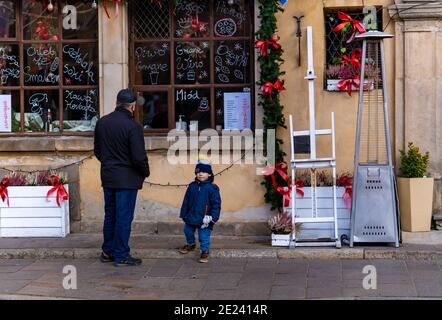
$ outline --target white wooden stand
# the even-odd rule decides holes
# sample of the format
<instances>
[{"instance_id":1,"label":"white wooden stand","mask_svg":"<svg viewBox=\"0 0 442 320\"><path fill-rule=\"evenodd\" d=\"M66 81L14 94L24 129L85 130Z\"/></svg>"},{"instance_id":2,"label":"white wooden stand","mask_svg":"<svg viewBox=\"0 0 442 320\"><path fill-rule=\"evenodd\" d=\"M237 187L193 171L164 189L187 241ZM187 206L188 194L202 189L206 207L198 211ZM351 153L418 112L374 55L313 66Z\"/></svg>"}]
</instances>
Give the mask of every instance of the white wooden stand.
<instances>
[{"instance_id":1,"label":"white wooden stand","mask_svg":"<svg viewBox=\"0 0 442 320\"><path fill-rule=\"evenodd\" d=\"M330 239L298 239L295 230L291 233L291 240L288 247L305 246L334 246L340 248L341 244L338 234L337 215L336 180L335 130L334 129L334 112L331 113L331 129L320 130L316 130L315 118L314 80L316 79L313 64L312 26L307 27L308 53L308 65L307 76L304 78L309 81L309 119L310 129L306 131L294 131L292 114L289 118L290 124L291 158L292 177L291 200L291 207L292 227L299 223L319 224L322 223L332 223L334 228L334 236ZM316 169L332 169L333 173L333 216L319 216L317 209L317 193L316 180L312 179L312 200L313 205L310 217L302 218L296 218L296 186L295 182L296 178L296 169L309 169L314 177L316 177ZM332 144L332 153L331 157L325 158L318 158L316 154L316 136L327 135L331 136ZM306 159L295 159L295 138L300 136L309 136L310 140L310 158Z\"/></svg>"}]
</instances>

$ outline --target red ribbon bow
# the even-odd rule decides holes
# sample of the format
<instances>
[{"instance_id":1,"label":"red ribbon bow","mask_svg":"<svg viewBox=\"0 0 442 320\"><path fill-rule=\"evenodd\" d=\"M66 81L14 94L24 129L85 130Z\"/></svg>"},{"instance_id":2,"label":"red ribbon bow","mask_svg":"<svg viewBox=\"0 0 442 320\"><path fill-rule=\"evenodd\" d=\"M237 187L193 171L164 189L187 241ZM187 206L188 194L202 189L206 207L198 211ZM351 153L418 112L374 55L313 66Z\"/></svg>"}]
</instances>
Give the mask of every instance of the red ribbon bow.
<instances>
[{"instance_id":1,"label":"red ribbon bow","mask_svg":"<svg viewBox=\"0 0 442 320\"><path fill-rule=\"evenodd\" d=\"M353 32L351 36L347 41L347 43L351 43L354 39L358 30L361 33L367 32L363 24L359 21L350 17L348 14L342 12L338 12L337 15L338 18L343 21L334 28L333 28L332 32L337 32L343 29L349 24L353 27Z\"/></svg>"},{"instance_id":2,"label":"red ribbon bow","mask_svg":"<svg viewBox=\"0 0 442 320\"><path fill-rule=\"evenodd\" d=\"M282 47L281 45L277 43L277 37L275 36L271 39L273 40L259 40L255 42L255 48L260 48L261 50L261 55L264 57L268 55L268 50L271 45L274 49L281 49Z\"/></svg>"},{"instance_id":3,"label":"red ribbon bow","mask_svg":"<svg viewBox=\"0 0 442 320\"><path fill-rule=\"evenodd\" d=\"M284 202L284 206L287 207L290 205L290 202L292 186L289 181L289 178L287 174L288 167L286 162L283 161L276 163L275 167L271 166L266 167L263 171L264 176L271 176L273 186L275 190L283 196ZM302 180L295 181L296 192L302 197L304 196L304 192L301 190L304 186ZM278 173L287 185L286 187L278 186L276 180L275 172Z\"/></svg>"},{"instance_id":4,"label":"red ribbon bow","mask_svg":"<svg viewBox=\"0 0 442 320\"><path fill-rule=\"evenodd\" d=\"M342 56L342 64L344 65L348 63L348 64L359 69L361 68L361 64L360 60L362 56L362 53L360 48L355 48L351 53L350 57L344 54Z\"/></svg>"},{"instance_id":5,"label":"red ribbon bow","mask_svg":"<svg viewBox=\"0 0 442 320\"><path fill-rule=\"evenodd\" d=\"M116 4L115 17L118 17L119 13L119 4L122 3L123 0L114 0L114 1ZM110 16L107 5L107 0L103 0L103 6L106 14L109 19L110 19Z\"/></svg>"},{"instance_id":6,"label":"red ribbon bow","mask_svg":"<svg viewBox=\"0 0 442 320\"><path fill-rule=\"evenodd\" d=\"M277 80L273 85L271 82L266 82L261 88L262 94L265 95L269 95L270 99L272 99L272 94L274 89L280 91L286 90L285 89L281 80Z\"/></svg>"},{"instance_id":7,"label":"red ribbon bow","mask_svg":"<svg viewBox=\"0 0 442 320\"><path fill-rule=\"evenodd\" d=\"M61 207L61 202L69 199L68 194L66 190L63 185L62 185L58 176L52 175L48 180L50 184L50 185L54 187L48 191L47 195L47 199L49 198L52 193L57 192L56 195L56 201L58 206Z\"/></svg>"},{"instance_id":8,"label":"red ribbon bow","mask_svg":"<svg viewBox=\"0 0 442 320\"><path fill-rule=\"evenodd\" d=\"M344 194L343 195L343 199L348 209L351 209L352 189L352 178L348 177L349 176L345 176L338 179L338 185L344 186L345 188Z\"/></svg>"},{"instance_id":9,"label":"red ribbon bow","mask_svg":"<svg viewBox=\"0 0 442 320\"><path fill-rule=\"evenodd\" d=\"M10 185L9 179L7 178L3 178L0 184L0 196L3 202L7 201L7 204L9 208L9 200L8 191L7 189Z\"/></svg>"},{"instance_id":10,"label":"red ribbon bow","mask_svg":"<svg viewBox=\"0 0 442 320\"><path fill-rule=\"evenodd\" d=\"M360 85L359 82L360 78L359 74L352 79L344 79L339 82L337 86L340 91L347 91L348 95L351 96L352 90L353 85L354 87L359 89Z\"/></svg>"}]
</instances>

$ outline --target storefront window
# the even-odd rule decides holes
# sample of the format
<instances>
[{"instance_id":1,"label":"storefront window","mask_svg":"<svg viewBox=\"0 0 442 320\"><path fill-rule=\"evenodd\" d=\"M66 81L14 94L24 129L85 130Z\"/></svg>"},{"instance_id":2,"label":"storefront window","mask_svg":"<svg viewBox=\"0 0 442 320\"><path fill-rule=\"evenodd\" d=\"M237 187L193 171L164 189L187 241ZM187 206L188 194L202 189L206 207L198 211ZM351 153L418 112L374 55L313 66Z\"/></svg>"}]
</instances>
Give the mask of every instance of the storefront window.
<instances>
[{"instance_id":1,"label":"storefront window","mask_svg":"<svg viewBox=\"0 0 442 320\"><path fill-rule=\"evenodd\" d=\"M177 4L173 1L161 1L161 7L157 2L143 1L130 2L131 48L130 77L131 85L144 99L137 116L147 131L157 132L153 129L170 129L177 128L177 123L185 123L186 130L196 130L195 126L190 122L198 122L197 130L209 128L220 129L235 127L234 117L228 118L227 114L235 113L235 107L247 116L246 127L251 127L252 123L254 90L253 61L254 52L253 43L253 1L241 0L232 2L227 0L205 1L182 0ZM226 110L226 102L236 92L236 99L232 98L229 103L229 111Z\"/></svg>"},{"instance_id":2,"label":"storefront window","mask_svg":"<svg viewBox=\"0 0 442 320\"><path fill-rule=\"evenodd\" d=\"M98 85L98 11L92 8L90 1L70 0L52 0L53 10L48 9L48 1L23 0L25 1L1 1L0 6L0 101L5 107L10 100L11 104L2 115L11 119L11 128L0 127L2 133L20 132L27 133L73 133L93 131L99 116Z\"/></svg>"}]
</instances>

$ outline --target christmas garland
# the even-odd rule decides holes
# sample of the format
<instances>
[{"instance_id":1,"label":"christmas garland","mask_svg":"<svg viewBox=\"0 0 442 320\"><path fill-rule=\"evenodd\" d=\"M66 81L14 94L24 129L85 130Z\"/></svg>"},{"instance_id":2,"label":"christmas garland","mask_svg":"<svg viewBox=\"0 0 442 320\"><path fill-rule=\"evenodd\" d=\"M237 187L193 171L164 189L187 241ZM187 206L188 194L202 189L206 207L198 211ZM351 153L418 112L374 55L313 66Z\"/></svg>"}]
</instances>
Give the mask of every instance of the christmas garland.
<instances>
[{"instance_id":1,"label":"christmas garland","mask_svg":"<svg viewBox=\"0 0 442 320\"><path fill-rule=\"evenodd\" d=\"M284 90L283 83L280 78L284 73L280 68L283 61L282 57L283 51L281 47L278 43L279 38L276 34L277 28L277 21L276 14L283 11L280 1L272 0L259 0L260 5L259 8L260 12L259 17L262 24L256 34L257 40L254 45L260 50L258 61L260 65L260 79L258 83L261 87L260 99L259 104L264 110L263 124L264 128L265 146L267 145L267 130L273 129L276 133L279 127L286 128L283 107L280 103L279 95L280 91ZM266 188L265 199L266 203L270 203L272 210L278 209L280 212L284 203L280 193L275 188L271 176L266 175L262 184ZM283 140L276 138L275 145L275 157L276 163L282 162L285 155L282 149ZM280 186L287 183L278 174L275 182Z\"/></svg>"}]
</instances>

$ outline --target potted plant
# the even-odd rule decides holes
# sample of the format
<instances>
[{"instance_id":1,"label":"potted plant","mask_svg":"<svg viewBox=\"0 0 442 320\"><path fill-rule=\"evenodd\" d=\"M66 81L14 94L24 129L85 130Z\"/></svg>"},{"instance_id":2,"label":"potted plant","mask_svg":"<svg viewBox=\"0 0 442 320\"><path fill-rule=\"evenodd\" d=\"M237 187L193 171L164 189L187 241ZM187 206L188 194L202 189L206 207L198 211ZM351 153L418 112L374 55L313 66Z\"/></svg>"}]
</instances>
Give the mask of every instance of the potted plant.
<instances>
[{"instance_id":1,"label":"potted plant","mask_svg":"<svg viewBox=\"0 0 442 320\"><path fill-rule=\"evenodd\" d=\"M272 246L288 246L290 241L290 235L292 232L292 219L290 213L286 211L281 213L280 213L275 216L271 217L268 221L268 225L272 233ZM301 228L301 223L295 223L295 232L297 233Z\"/></svg>"},{"instance_id":2,"label":"potted plant","mask_svg":"<svg viewBox=\"0 0 442 320\"><path fill-rule=\"evenodd\" d=\"M3 178L0 184L0 237L64 237L70 232L69 227L69 201L68 192L69 188L67 182L66 173L60 173L58 174L53 171L46 171L30 173L13 172Z\"/></svg>"},{"instance_id":3,"label":"potted plant","mask_svg":"<svg viewBox=\"0 0 442 320\"><path fill-rule=\"evenodd\" d=\"M351 91L355 91L359 90L360 67L356 66L356 60L354 52L351 59L345 61L353 61L354 66L350 62L342 63L342 58L335 59L333 64L327 65L326 72L327 91L349 91L351 85ZM374 88L375 78L379 76L379 68L366 63L365 69L364 90L373 90Z\"/></svg>"},{"instance_id":4,"label":"potted plant","mask_svg":"<svg viewBox=\"0 0 442 320\"><path fill-rule=\"evenodd\" d=\"M434 182L433 178L426 177L429 160L429 151L422 155L418 147L414 146L412 142L408 142L408 151L400 150L400 175L398 178L398 185L399 203L401 219L401 227L403 231L416 232L430 231L431 225L433 198L433 188Z\"/></svg>"}]
</instances>

